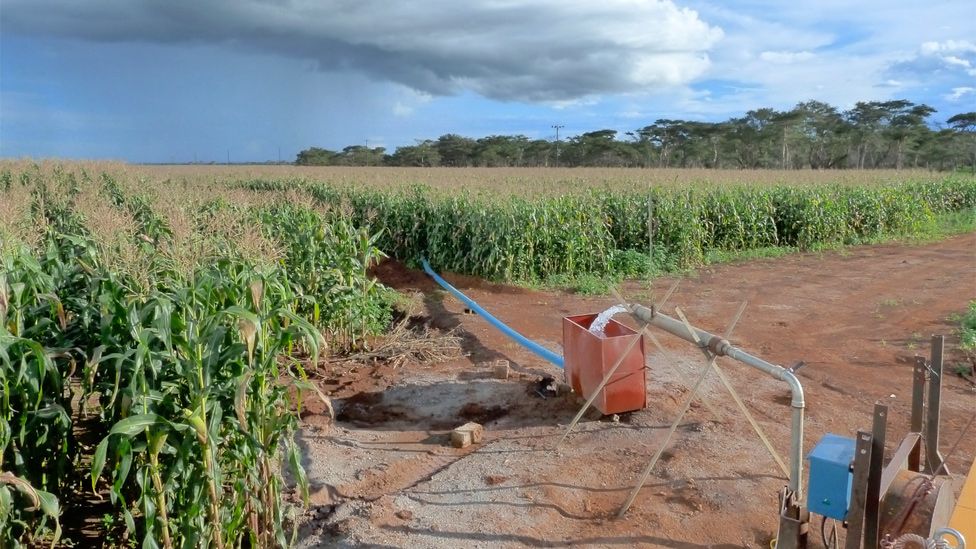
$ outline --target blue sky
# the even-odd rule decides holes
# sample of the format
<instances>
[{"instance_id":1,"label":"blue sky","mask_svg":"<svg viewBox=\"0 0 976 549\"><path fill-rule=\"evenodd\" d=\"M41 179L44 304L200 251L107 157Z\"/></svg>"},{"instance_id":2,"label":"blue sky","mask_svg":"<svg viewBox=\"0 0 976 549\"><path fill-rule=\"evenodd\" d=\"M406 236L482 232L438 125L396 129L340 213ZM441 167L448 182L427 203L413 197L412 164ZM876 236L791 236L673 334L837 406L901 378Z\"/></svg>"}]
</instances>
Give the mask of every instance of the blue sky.
<instances>
[{"instance_id":1,"label":"blue sky","mask_svg":"<svg viewBox=\"0 0 976 549\"><path fill-rule=\"evenodd\" d=\"M605 128L630 131L662 118L723 120L763 106L786 109L800 101L815 98L846 109L859 100L906 98L937 107L936 124L956 113L976 110L976 9L971 0L922 3L870 0L853 5L837 0L810 2L737 1L565 0L429 0L424 2L265 0L232 1L4 0L0 7L0 157L102 158L144 162L235 161L287 160L309 145L337 148L352 144L393 147L451 132L472 136L519 133L535 138L552 138L552 124L563 124L562 136Z\"/></svg>"}]
</instances>

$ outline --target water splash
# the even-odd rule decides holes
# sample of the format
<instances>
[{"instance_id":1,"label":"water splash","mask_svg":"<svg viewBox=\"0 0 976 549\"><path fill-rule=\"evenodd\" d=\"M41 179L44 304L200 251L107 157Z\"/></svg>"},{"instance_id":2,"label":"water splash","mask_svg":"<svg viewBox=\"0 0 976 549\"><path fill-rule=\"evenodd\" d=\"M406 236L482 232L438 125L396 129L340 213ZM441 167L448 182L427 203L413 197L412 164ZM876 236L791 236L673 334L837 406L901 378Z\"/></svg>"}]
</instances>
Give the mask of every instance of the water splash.
<instances>
[{"instance_id":1,"label":"water splash","mask_svg":"<svg viewBox=\"0 0 976 549\"><path fill-rule=\"evenodd\" d=\"M598 314L596 318L591 324L589 328L590 332L600 337L605 337L604 331L606 326L615 314L629 311L624 305L615 305Z\"/></svg>"}]
</instances>

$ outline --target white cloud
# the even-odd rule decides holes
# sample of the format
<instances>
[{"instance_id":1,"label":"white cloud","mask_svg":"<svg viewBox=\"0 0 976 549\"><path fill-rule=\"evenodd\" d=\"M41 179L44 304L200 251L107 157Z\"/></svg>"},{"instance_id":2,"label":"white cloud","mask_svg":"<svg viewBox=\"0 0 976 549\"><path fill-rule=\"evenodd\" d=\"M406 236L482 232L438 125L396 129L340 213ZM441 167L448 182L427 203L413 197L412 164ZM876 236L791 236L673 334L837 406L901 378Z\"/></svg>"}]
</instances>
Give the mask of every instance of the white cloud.
<instances>
[{"instance_id":1,"label":"white cloud","mask_svg":"<svg viewBox=\"0 0 976 549\"><path fill-rule=\"evenodd\" d=\"M633 92L684 85L704 73L709 65L708 51L722 36L721 30L702 21L695 11L676 6L671 0L541 0L529 3L499 0L399 2L360 0L353 2L218 0L211 2L124 2L96 0L80 4L72 0L9 0L4 2L4 23L22 34L50 34L101 42L212 43L315 61L322 70L352 70L438 96L469 90L493 99L535 102L570 101L593 95Z\"/></svg>"},{"instance_id":2,"label":"white cloud","mask_svg":"<svg viewBox=\"0 0 976 549\"><path fill-rule=\"evenodd\" d=\"M920 48L920 53L924 55L937 55L941 53L966 52L976 53L976 44L970 42L965 40L948 40L944 42L929 41L922 44Z\"/></svg>"},{"instance_id":3,"label":"white cloud","mask_svg":"<svg viewBox=\"0 0 976 549\"><path fill-rule=\"evenodd\" d=\"M944 95L945 99L949 101L956 102L958 101L966 95L976 93L976 88L967 86L961 86L959 87L955 87L951 89L951 93Z\"/></svg>"},{"instance_id":4,"label":"white cloud","mask_svg":"<svg viewBox=\"0 0 976 549\"><path fill-rule=\"evenodd\" d=\"M764 105L783 110L809 98L824 101L843 109L852 107L857 101L905 98L937 105L942 96L932 94L955 87L976 87L970 72L976 68L972 36L976 36L976 20L972 16L972 0L949 0L925 4L884 0L865 0L853 11L845 0L826 0L786 3L776 0L751 0L742 3L711 0L686 0L707 22L720 26L725 34L719 46L709 53L711 64L705 75L693 84L695 92L711 90L708 101L689 92L674 96L655 108L671 115L718 117L725 113L735 115ZM908 70L893 70L896 64L918 58L923 59Z\"/></svg>"},{"instance_id":5,"label":"white cloud","mask_svg":"<svg viewBox=\"0 0 976 549\"><path fill-rule=\"evenodd\" d=\"M965 40L948 40L941 42L930 41L922 43L918 50L896 62L892 63L889 69L889 73L918 79L949 78L956 76L976 77L976 44Z\"/></svg>"},{"instance_id":6,"label":"white cloud","mask_svg":"<svg viewBox=\"0 0 976 549\"><path fill-rule=\"evenodd\" d=\"M800 61L804 61L813 58L814 54L809 51L763 51L759 56L761 60L777 64L791 64Z\"/></svg>"}]
</instances>

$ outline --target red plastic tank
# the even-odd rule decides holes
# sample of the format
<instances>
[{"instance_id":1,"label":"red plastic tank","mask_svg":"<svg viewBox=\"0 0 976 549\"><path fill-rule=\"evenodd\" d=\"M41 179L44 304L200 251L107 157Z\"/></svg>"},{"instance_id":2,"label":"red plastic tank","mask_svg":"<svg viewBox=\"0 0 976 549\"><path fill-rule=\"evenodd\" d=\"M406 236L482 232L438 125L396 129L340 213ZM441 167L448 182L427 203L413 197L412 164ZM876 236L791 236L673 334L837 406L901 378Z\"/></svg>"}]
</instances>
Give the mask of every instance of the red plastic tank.
<instances>
[{"instance_id":1,"label":"red plastic tank","mask_svg":"<svg viewBox=\"0 0 976 549\"><path fill-rule=\"evenodd\" d=\"M612 319L607 324L603 338L587 330L598 314L584 314L563 318L563 334L564 368L566 381L576 393L588 399L637 334L634 330ZM604 415L640 410L646 407L645 355L644 338L640 335L640 341L628 352L623 361L593 404Z\"/></svg>"}]
</instances>

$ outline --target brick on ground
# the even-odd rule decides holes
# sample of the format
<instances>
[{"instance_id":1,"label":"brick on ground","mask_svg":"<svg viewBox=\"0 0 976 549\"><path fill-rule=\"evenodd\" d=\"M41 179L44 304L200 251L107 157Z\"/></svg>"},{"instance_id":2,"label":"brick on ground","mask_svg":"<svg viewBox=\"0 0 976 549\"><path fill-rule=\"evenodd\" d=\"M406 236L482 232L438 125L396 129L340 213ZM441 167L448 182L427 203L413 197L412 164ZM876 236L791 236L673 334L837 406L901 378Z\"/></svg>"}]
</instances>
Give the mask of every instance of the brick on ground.
<instances>
[{"instance_id":1,"label":"brick on ground","mask_svg":"<svg viewBox=\"0 0 976 549\"><path fill-rule=\"evenodd\" d=\"M457 448L463 448L473 444L479 444L483 441L484 429L481 424L470 422L456 428L451 432L450 437L451 445Z\"/></svg>"}]
</instances>

